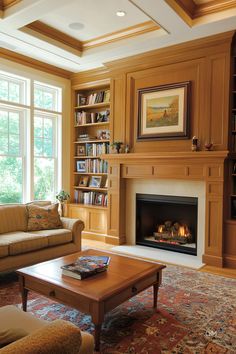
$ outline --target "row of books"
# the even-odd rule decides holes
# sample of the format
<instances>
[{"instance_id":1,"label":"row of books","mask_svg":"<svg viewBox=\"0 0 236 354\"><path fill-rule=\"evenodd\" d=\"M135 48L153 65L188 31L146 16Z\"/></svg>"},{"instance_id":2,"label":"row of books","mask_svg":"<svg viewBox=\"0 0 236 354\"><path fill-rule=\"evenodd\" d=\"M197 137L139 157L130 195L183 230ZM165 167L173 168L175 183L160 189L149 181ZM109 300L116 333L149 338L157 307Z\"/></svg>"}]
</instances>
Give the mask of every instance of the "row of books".
<instances>
[{"instance_id":1,"label":"row of books","mask_svg":"<svg viewBox=\"0 0 236 354\"><path fill-rule=\"evenodd\" d=\"M109 102L110 100L110 90L104 90L96 92L86 95L79 93L77 95L77 106L90 105L103 102Z\"/></svg>"},{"instance_id":2,"label":"row of books","mask_svg":"<svg viewBox=\"0 0 236 354\"><path fill-rule=\"evenodd\" d=\"M93 191L87 192L79 190L74 190L74 197L75 203L83 204L88 205L107 206L107 199L108 201L107 194L105 193L95 192Z\"/></svg>"},{"instance_id":3,"label":"row of books","mask_svg":"<svg viewBox=\"0 0 236 354\"><path fill-rule=\"evenodd\" d=\"M106 111L96 112L89 112L83 111L79 112L75 112L75 125L82 125L94 123L104 122L108 122L110 117L110 110L104 110Z\"/></svg>"},{"instance_id":4,"label":"row of books","mask_svg":"<svg viewBox=\"0 0 236 354\"><path fill-rule=\"evenodd\" d=\"M71 277L77 279L81 280L96 274L99 273L103 272L107 270L110 262L110 257L108 256L81 256L74 262L67 265L65 265L61 266L62 272L63 275Z\"/></svg>"},{"instance_id":5,"label":"row of books","mask_svg":"<svg viewBox=\"0 0 236 354\"><path fill-rule=\"evenodd\" d=\"M86 143L85 146L85 152L86 156L100 156L101 154L105 154L109 153L109 143Z\"/></svg>"},{"instance_id":6,"label":"row of books","mask_svg":"<svg viewBox=\"0 0 236 354\"><path fill-rule=\"evenodd\" d=\"M88 173L107 173L108 169L108 165L107 161L102 160L98 159L88 159L84 160L81 160L77 161L77 166L76 164L77 170L77 172Z\"/></svg>"}]
</instances>

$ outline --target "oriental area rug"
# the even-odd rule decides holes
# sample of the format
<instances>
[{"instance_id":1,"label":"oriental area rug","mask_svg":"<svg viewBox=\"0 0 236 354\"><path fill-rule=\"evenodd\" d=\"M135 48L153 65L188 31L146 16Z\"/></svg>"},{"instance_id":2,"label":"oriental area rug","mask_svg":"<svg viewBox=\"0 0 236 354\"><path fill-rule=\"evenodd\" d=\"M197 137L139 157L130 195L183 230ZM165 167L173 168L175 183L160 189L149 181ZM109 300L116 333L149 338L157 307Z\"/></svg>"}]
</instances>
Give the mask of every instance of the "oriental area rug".
<instances>
[{"instance_id":1,"label":"oriental area rug","mask_svg":"<svg viewBox=\"0 0 236 354\"><path fill-rule=\"evenodd\" d=\"M101 354L181 354L236 353L236 280L201 272L178 266L168 265L163 272L163 282L159 292L157 309L152 309L153 296L151 287L121 305L109 313L105 319L101 336ZM50 321L58 318L70 321L77 325L83 330L92 333L93 327L90 316L81 313L74 309L52 301L31 291L29 295L28 311L40 318ZM9 277L0 278L0 306L8 304L15 304L19 307L21 302L16 279Z\"/></svg>"}]
</instances>

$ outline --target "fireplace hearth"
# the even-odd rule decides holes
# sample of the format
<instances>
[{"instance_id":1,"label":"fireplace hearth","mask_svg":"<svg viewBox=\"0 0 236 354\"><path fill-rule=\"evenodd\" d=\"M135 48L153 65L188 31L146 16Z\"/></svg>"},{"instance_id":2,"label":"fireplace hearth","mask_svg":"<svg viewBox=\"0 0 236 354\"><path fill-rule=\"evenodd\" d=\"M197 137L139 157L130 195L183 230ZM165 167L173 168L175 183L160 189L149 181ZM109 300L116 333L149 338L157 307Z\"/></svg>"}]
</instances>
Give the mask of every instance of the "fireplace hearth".
<instances>
[{"instance_id":1,"label":"fireplace hearth","mask_svg":"<svg viewBox=\"0 0 236 354\"><path fill-rule=\"evenodd\" d=\"M198 198L192 197L170 196L143 194L136 194L136 244L159 248L193 255L197 255L197 214Z\"/></svg>"}]
</instances>

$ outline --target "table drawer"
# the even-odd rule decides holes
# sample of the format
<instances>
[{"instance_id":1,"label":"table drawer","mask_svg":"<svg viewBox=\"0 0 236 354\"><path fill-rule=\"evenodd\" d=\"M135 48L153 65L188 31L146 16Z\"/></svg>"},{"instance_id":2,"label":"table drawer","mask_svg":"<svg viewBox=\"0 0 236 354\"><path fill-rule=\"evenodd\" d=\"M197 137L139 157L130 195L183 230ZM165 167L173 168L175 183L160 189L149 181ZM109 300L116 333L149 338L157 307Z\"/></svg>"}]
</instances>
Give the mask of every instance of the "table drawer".
<instances>
[{"instance_id":1,"label":"table drawer","mask_svg":"<svg viewBox=\"0 0 236 354\"><path fill-rule=\"evenodd\" d=\"M125 301L130 298L136 295L143 290L151 286L156 283L158 278L157 274L153 274L153 275L139 281L135 282L131 285L122 291L116 294L110 298L106 300L105 301L105 313L111 310Z\"/></svg>"},{"instance_id":2,"label":"table drawer","mask_svg":"<svg viewBox=\"0 0 236 354\"><path fill-rule=\"evenodd\" d=\"M25 288L31 290L62 303L78 309L83 312L89 313L90 308L91 300L81 295L77 294L75 294L65 289L60 288L52 284L48 284L30 279L25 279Z\"/></svg>"}]
</instances>

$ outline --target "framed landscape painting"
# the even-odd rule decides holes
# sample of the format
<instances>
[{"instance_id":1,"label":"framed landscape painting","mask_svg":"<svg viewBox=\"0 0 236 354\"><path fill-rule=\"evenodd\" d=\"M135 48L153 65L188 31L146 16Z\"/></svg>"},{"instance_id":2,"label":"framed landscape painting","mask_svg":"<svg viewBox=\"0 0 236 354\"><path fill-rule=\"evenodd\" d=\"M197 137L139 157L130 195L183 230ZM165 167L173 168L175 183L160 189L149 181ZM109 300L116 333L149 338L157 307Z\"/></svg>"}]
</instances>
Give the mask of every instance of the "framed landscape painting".
<instances>
[{"instance_id":1,"label":"framed landscape painting","mask_svg":"<svg viewBox=\"0 0 236 354\"><path fill-rule=\"evenodd\" d=\"M189 116L190 82L184 82L180 83L165 85L142 89L138 89L138 129L137 140L147 140L170 139L184 139L189 137Z\"/></svg>"}]
</instances>

